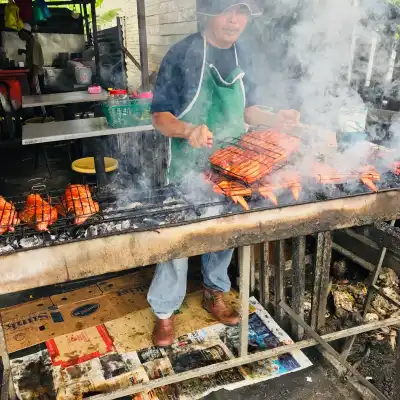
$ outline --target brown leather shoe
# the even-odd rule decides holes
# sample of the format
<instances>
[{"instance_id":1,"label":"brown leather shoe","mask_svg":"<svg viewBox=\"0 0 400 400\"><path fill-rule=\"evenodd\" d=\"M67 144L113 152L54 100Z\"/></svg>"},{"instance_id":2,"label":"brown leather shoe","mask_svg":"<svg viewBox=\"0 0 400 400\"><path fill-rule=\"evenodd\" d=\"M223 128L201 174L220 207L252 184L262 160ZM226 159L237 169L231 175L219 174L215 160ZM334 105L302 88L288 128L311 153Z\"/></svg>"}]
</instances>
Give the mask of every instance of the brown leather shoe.
<instances>
[{"instance_id":1,"label":"brown leather shoe","mask_svg":"<svg viewBox=\"0 0 400 400\"><path fill-rule=\"evenodd\" d=\"M157 318L153 332L153 341L155 346L162 347L167 347L173 343L175 337L173 316L169 317L171 318L165 319L161 319Z\"/></svg>"},{"instance_id":2,"label":"brown leather shoe","mask_svg":"<svg viewBox=\"0 0 400 400\"><path fill-rule=\"evenodd\" d=\"M218 321L225 325L230 326L234 326L239 325L240 317L236 310L226 304L223 298L223 293L209 289L204 289L203 306L206 310L212 314Z\"/></svg>"}]
</instances>

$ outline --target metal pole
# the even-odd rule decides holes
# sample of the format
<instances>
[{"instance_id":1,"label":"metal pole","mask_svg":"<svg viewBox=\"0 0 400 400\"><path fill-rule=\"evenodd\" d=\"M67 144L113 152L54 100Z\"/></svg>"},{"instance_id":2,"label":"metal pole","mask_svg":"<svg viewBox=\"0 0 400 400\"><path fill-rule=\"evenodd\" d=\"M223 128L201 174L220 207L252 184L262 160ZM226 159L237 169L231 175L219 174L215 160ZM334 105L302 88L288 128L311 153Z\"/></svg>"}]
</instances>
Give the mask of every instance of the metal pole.
<instances>
[{"instance_id":1,"label":"metal pole","mask_svg":"<svg viewBox=\"0 0 400 400\"><path fill-rule=\"evenodd\" d=\"M321 278L323 266L323 256L324 240L325 238L324 233L318 233L316 247L314 265L314 270L313 289L312 296L311 319L310 324L313 329L317 329L318 311L318 307L319 303L318 301L320 293L321 282Z\"/></svg>"},{"instance_id":2,"label":"metal pole","mask_svg":"<svg viewBox=\"0 0 400 400\"><path fill-rule=\"evenodd\" d=\"M334 350L324 339L320 336L307 324L289 307L286 303L282 301L279 306L292 318L299 324L304 328L308 335L317 341L322 347L345 367L356 379L370 390L378 399L383 400L389 400L381 392L356 370L351 364L346 361L342 359L341 355Z\"/></svg>"},{"instance_id":3,"label":"metal pole","mask_svg":"<svg viewBox=\"0 0 400 400\"><path fill-rule=\"evenodd\" d=\"M95 0L91 0L91 8L92 20L93 38L94 48L95 58L95 62L97 79L100 79L101 75L100 70L100 57L98 39L97 26L97 22L95 4Z\"/></svg>"},{"instance_id":4,"label":"metal pole","mask_svg":"<svg viewBox=\"0 0 400 400\"><path fill-rule=\"evenodd\" d=\"M182 373L174 374L164 378L156 379L146 383L135 385L129 388L107 394L105 393L93 396L87 398L87 400L112 400L164 386L180 382L190 379L214 373L228 369L259 361L264 360L297 350L311 347L318 344L317 340L312 338L292 344L281 346L276 348L222 362ZM350 335L367 332L385 327L396 325L400 324L400 316L382 321L377 321L364 325L328 334L321 336L321 339L327 342L341 339Z\"/></svg>"},{"instance_id":5,"label":"metal pole","mask_svg":"<svg viewBox=\"0 0 400 400\"><path fill-rule=\"evenodd\" d=\"M90 32L89 19L87 9L87 4L83 4L83 12L85 24L86 36L88 45L91 45L90 40L91 42L90 36Z\"/></svg>"},{"instance_id":6,"label":"metal pole","mask_svg":"<svg viewBox=\"0 0 400 400\"><path fill-rule=\"evenodd\" d=\"M332 251L332 233L329 231L324 233L323 255L321 279L319 296L318 303L318 312L317 329L321 328L325 325L327 302L328 295L329 293L330 271L330 267Z\"/></svg>"},{"instance_id":7,"label":"metal pole","mask_svg":"<svg viewBox=\"0 0 400 400\"><path fill-rule=\"evenodd\" d=\"M138 19L139 39L140 58L141 70L141 77L142 87L146 92L149 88L149 72L148 61L147 38L146 25L145 4L144 0L137 0L137 11Z\"/></svg>"},{"instance_id":8,"label":"metal pole","mask_svg":"<svg viewBox=\"0 0 400 400\"><path fill-rule=\"evenodd\" d=\"M265 242L261 244L260 271L260 301L263 307L267 309L270 301L270 296L269 294L270 290L269 281L271 272L269 248L269 242Z\"/></svg>"},{"instance_id":9,"label":"metal pole","mask_svg":"<svg viewBox=\"0 0 400 400\"><path fill-rule=\"evenodd\" d=\"M251 260L251 250L250 246L245 246L240 248L239 249L239 257L240 279L240 313L241 317L240 326L240 344L239 353L240 357L247 356L248 352L248 332L249 310L249 298L250 282Z\"/></svg>"},{"instance_id":10,"label":"metal pole","mask_svg":"<svg viewBox=\"0 0 400 400\"><path fill-rule=\"evenodd\" d=\"M256 284L255 273L256 272L255 265L255 245L251 245L250 248L250 292L253 296L256 288Z\"/></svg>"},{"instance_id":11,"label":"metal pole","mask_svg":"<svg viewBox=\"0 0 400 400\"><path fill-rule=\"evenodd\" d=\"M292 274L293 272L292 297L292 306L296 313L304 320L304 308L305 286L305 263L306 241L306 236L302 236L293 239ZM295 322L292 325L292 334L295 340L301 340L304 335L304 329Z\"/></svg>"},{"instance_id":12,"label":"metal pole","mask_svg":"<svg viewBox=\"0 0 400 400\"><path fill-rule=\"evenodd\" d=\"M279 305L281 300L285 299L285 291L284 278L286 262L285 257L285 240L281 240L275 243L276 246L275 251L276 256L274 281L275 285L274 294L274 306L275 318L280 325L283 321L284 314Z\"/></svg>"}]
</instances>

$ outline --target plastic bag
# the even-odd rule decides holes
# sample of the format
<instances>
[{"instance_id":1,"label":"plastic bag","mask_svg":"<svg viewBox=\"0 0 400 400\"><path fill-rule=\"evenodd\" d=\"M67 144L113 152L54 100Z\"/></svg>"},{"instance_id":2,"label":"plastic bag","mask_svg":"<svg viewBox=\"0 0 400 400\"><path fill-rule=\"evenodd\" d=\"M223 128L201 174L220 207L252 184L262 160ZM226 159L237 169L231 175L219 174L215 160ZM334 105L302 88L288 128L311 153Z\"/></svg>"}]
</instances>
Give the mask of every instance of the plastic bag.
<instances>
[{"instance_id":1,"label":"plastic bag","mask_svg":"<svg viewBox=\"0 0 400 400\"><path fill-rule=\"evenodd\" d=\"M52 16L51 15L51 14L46 3L42 0L36 0L33 4L33 20L36 22L41 22L45 21Z\"/></svg>"},{"instance_id":2,"label":"plastic bag","mask_svg":"<svg viewBox=\"0 0 400 400\"><path fill-rule=\"evenodd\" d=\"M7 3L5 7L5 27L19 31L20 30L24 27L23 22L19 15L19 7L14 3Z\"/></svg>"}]
</instances>

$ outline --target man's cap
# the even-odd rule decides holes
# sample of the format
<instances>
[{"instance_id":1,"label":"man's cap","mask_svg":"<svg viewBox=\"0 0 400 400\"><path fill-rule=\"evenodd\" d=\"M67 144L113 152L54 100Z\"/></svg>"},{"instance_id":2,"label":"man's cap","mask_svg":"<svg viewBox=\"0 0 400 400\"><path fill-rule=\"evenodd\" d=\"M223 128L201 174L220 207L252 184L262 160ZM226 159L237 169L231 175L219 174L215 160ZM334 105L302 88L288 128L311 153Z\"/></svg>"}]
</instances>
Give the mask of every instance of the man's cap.
<instances>
[{"instance_id":1,"label":"man's cap","mask_svg":"<svg viewBox=\"0 0 400 400\"><path fill-rule=\"evenodd\" d=\"M31 33L32 32L32 28L30 24L29 23L25 23L24 22L23 27L22 29L26 31Z\"/></svg>"},{"instance_id":2,"label":"man's cap","mask_svg":"<svg viewBox=\"0 0 400 400\"><path fill-rule=\"evenodd\" d=\"M216 16L222 14L230 8L236 6L243 6L248 8L250 15L255 16L260 16L261 13L257 5L254 0L246 0L242 1L234 0L197 0L197 13L200 14L210 16Z\"/></svg>"}]
</instances>

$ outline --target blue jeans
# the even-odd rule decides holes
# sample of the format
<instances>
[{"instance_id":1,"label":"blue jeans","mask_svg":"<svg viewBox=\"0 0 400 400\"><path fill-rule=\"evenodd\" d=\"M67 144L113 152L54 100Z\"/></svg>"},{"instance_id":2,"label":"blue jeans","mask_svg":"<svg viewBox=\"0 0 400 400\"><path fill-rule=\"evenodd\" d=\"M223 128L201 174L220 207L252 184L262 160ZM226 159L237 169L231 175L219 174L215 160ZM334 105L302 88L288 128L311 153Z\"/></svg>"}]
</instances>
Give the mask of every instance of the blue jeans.
<instances>
[{"instance_id":1,"label":"blue jeans","mask_svg":"<svg viewBox=\"0 0 400 400\"><path fill-rule=\"evenodd\" d=\"M168 319L174 312L180 308L186 294L188 262L188 258L182 258L169 261L164 263L158 264L149 290L147 298L156 316L161 319ZM203 280L205 287L214 290L225 292L230 290L231 284L227 272L229 266L232 258L233 250L224 250L217 252L204 254L201 256L202 260L202 268Z\"/></svg>"}]
</instances>

